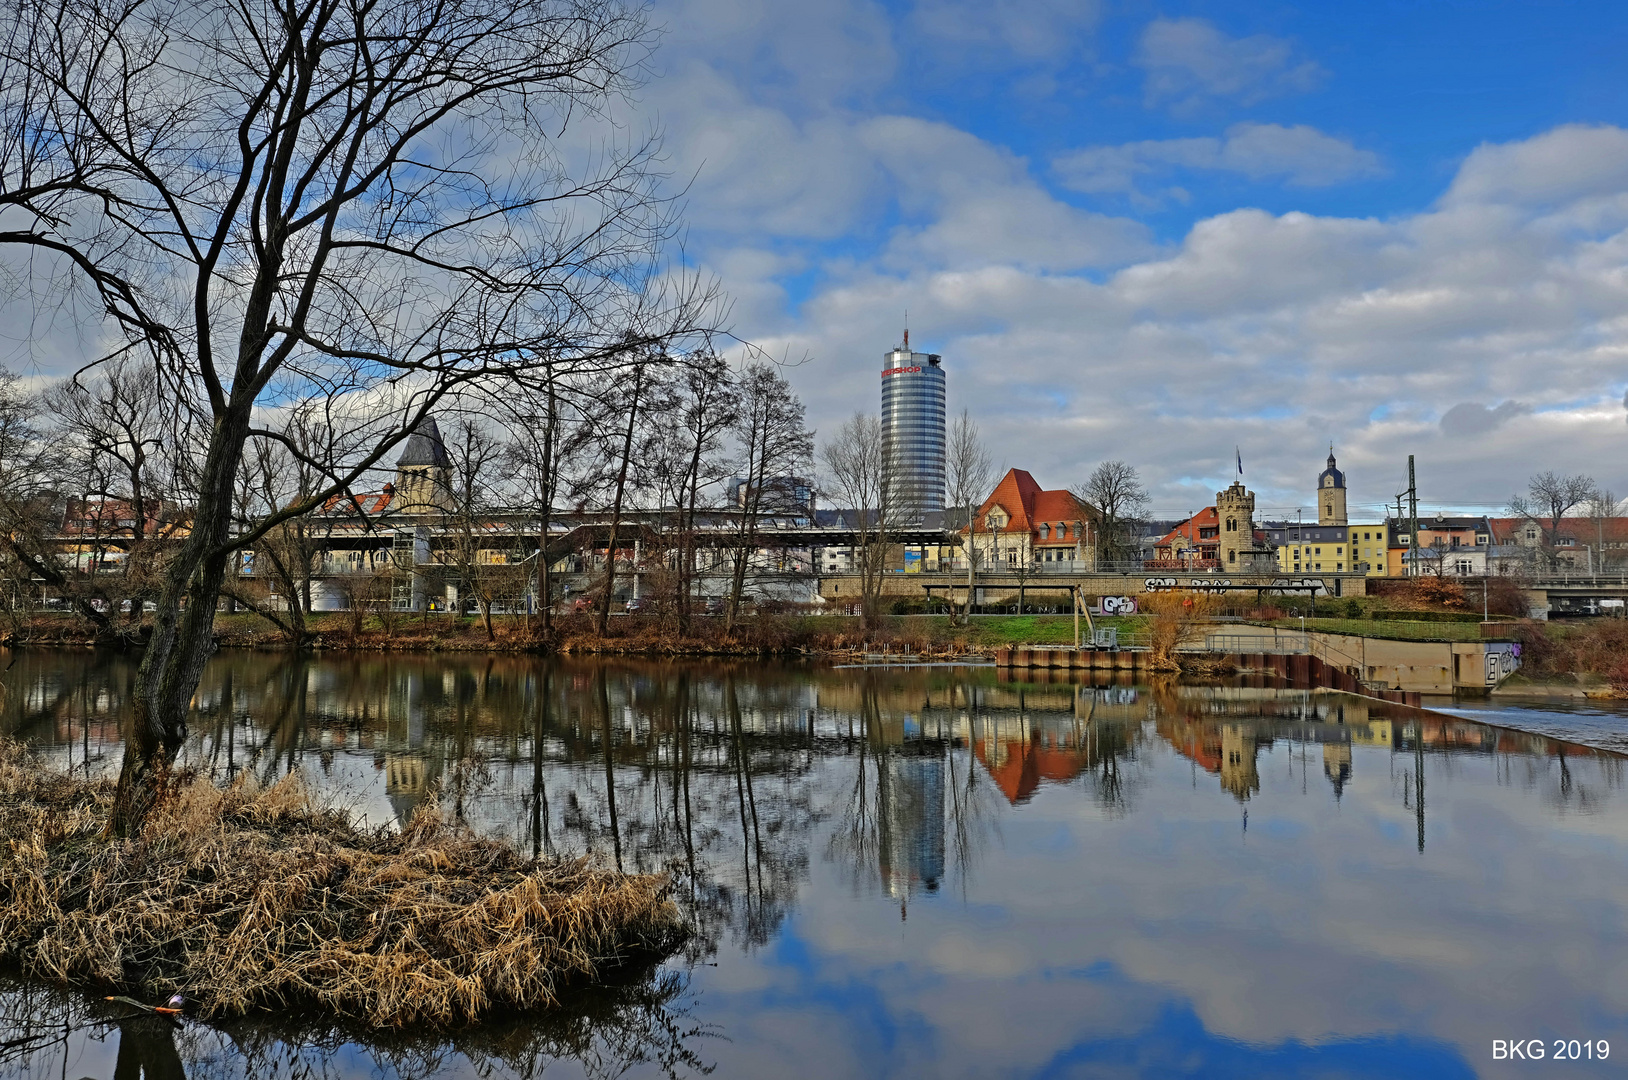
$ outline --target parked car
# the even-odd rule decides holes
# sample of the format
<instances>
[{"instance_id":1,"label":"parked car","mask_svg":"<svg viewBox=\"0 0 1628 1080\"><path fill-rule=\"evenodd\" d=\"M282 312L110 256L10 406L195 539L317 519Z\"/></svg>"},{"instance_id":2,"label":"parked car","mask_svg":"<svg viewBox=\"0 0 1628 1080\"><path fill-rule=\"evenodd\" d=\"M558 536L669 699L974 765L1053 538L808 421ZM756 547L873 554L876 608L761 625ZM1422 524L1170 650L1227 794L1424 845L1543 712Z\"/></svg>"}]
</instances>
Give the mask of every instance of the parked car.
<instances>
[{"instance_id":1,"label":"parked car","mask_svg":"<svg viewBox=\"0 0 1628 1080\"><path fill-rule=\"evenodd\" d=\"M646 612L653 610L653 604L648 599L642 598L630 598L625 605L625 611L629 614L634 614Z\"/></svg>"},{"instance_id":2,"label":"parked car","mask_svg":"<svg viewBox=\"0 0 1628 1080\"><path fill-rule=\"evenodd\" d=\"M720 615L724 613L726 606L725 598L719 597L712 597L707 600L705 606L705 613L709 615Z\"/></svg>"}]
</instances>

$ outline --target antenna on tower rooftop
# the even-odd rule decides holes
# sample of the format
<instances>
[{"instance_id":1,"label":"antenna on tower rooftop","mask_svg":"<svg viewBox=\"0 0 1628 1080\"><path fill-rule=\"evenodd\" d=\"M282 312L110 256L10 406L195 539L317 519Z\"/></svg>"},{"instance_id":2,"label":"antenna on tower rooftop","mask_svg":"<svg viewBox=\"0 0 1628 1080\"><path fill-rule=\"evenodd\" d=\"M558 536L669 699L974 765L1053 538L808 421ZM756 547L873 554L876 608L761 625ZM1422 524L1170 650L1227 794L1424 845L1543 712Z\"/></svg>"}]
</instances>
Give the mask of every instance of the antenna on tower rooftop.
<instances>
[{"instance_id":1,"label":"antenna on tower rooftop","mask_svg":"<svg viewBox=\"0 0 1628 1080\"><path fill-rule=\"evenodd\" d=\"M906 352L910 351L908 324L908 309L905 309L904 314L903 349Z\"/></svg>"}]
</instances>

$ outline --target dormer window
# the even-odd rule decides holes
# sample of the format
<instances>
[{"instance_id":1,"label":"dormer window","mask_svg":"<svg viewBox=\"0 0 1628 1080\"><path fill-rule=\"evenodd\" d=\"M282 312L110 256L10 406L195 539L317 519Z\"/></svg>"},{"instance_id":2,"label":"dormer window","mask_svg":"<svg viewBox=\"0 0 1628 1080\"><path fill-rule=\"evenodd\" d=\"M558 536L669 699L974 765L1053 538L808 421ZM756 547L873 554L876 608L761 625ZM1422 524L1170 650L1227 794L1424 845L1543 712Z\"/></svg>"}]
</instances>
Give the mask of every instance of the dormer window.
<instances>
[{"instance_id":1,"label":"dormer window","mask_svg":"<svg viewBox=\"0 0 1628 1080\"><path fill-rule=\"evenodd\" d=\"M1040 539L1044 540L1050 538L1050 527L1047 523L1041 522L1038 528L1038 534Z\"/></svg>"}]
</instances>

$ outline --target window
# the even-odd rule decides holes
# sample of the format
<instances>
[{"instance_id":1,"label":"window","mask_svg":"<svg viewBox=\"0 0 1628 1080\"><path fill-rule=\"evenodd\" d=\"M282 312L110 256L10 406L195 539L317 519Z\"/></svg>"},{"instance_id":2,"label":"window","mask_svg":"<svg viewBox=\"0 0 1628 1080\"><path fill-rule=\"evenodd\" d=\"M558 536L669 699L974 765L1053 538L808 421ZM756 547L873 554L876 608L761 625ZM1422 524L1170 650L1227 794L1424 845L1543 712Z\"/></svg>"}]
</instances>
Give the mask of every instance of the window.
<instances>
[{"instance_id":1,"label":"window","mask_svg":"<svg viewBox=\"0 0 1628 1080\"><path fill-rule=\"evenodd\" d=\"M1485 534L1477 534L1475 542L1477 546L1488 546L1488 536Z\"/></svg>"},{"instance_id":2,"label":"window","mask_svg":"<svg viewBox=\"0 0 1628 1080\"><path fill-rule=\"evenodd\" d=\"M1041 539L1048 539L1050 535L1050 527L1047 523L1041 522L1038 528L1038 534Z\"/></svg>"},{"instance_id":3,"label":"window","mask_svg":"<svg viewBox=\"0 0 1628 1080\"><path fill-rule=\"evenodd\" d=\"M1315 565L1315 569L1319 571L1322 569L1321 564L1322 563L1318 563Z\"/></svg>"},{"instance_id":4,"label":"window","mask_svg":"<svg viewBox=\"0 0 1628 1080\"><path fill-rule=\"evenodd\" d=\"M1337 546L1334 553L1338 556L1343 554L1343 547Z\"/></svg>"},{"instance_id":5,"label":"window","mask_svg":"<svg viewBox=\"0 0 1628 1080\"><path fill-rule=\"evenodd\" d=\"M1321 546L1315 548L1315 554L1321 556Z\"/></svg>"}]
</instances>

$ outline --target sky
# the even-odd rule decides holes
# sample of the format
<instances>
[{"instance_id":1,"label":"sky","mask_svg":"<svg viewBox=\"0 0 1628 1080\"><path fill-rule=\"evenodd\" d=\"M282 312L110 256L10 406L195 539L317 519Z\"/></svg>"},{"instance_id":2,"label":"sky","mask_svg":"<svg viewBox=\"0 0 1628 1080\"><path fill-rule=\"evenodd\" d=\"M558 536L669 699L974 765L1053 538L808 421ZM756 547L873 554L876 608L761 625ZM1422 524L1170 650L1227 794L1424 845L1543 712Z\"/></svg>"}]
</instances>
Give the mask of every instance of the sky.
<instances>
[{"instance_id":1,"label":"sky","mask_svg":"<svg viewBox=\"0 0 1628 1080\"><path fill-rule=\"evenodd\" d=\"M999 467L1027 468L1046 489L1075 486L1102 460L1123 459L1138 469L1162 518L1209 506L1241 460L1261 518L1292 518L1311 498L1331 445L1348 477L1353 521L1376 520L1406 484L1407 456L1415 455L1422 511L1497 511L1540 470L1588 474L1621 497L1628 487L1628 80L1621 76L1628 6L1585 2L1157 3L1121 0L650 0L660 42L641 92L613 114L627 140L660 130L671 189L683 202L682 258L722 285L733 334L781 359L818 433L879 405L879 369L908 322L914 347L944 355L951 412L969 411ZM26 319L0 295L0 362L38 380L70 372L99 350L84 311L48 307ZM566 134L587 143L606 136L598 121Z\"/></svg>"},{"instance_id":2,"label":"sky","mask_svg":"<svg viewBox=\"0 0 1628 1080\"><path fill-rule=\"evenodd\" d=\"M1406 484L1407 455L1417 456L1421 509L1497 510L1539 470L1586 474L1628 496L1628 82L1620 74L1628 8L1594 3L1163 4L1082 0L827 0L819 4L738 0L658 0L651 12L664 37L631 121L660 126L674 183L686 186L684 253L729 291L733 332L783 359L818 431L879 406L878 370L908 320L913 347L945 356L951 412L970 411L999 466L1027 468L1045 488L1073 486L1106 458L1135 464L1162 514L1187 514L1233 479L1236 447L1262 517L1305 509L1331 443L1349 482L1353 520L1376 517Z\"/></svg>"}]
</instances>

